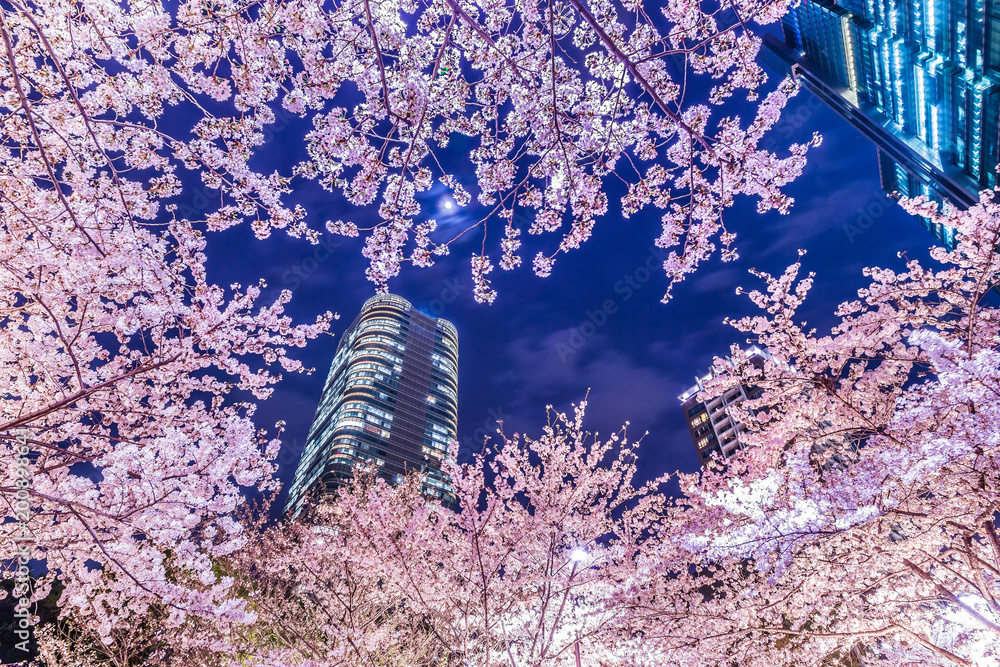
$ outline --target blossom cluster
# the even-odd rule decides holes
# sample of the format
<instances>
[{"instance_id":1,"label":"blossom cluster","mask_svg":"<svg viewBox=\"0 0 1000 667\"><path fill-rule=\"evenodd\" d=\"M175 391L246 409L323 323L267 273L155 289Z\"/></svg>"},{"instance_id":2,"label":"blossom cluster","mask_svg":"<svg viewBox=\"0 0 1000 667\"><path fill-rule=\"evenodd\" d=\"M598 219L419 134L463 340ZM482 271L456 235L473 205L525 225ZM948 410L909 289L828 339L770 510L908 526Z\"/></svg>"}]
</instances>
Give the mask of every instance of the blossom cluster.
<instances>
[{"instance_id":1,"label":"blossom cluster","mask_svg":"<svg viewBox=\"0 0 1000 667\"><path fill-rule=\"evenodd\" d=\"M668 2L655 22L630 2L551 0L547 2L443 0L373 2L369 0L266 0L250 5L232 0L188 0L173 7L85 0L71 12L64 0L34 0L21 11L7 11L5 28L16 67L5 69L5 109L31 108L7 117L4 130L17 142L44 142L53 160L38 177L64 179L66 187L82 194L94 187L112 187L124 195L105 204L113 214L154 219L165 202L178 216L220 231L246 220L261 239L277 230L318 243L319 233L302 208L286 202L297 181L311 179L357 206L376 205L378 218L330 224L333 233L366 234L367 277L383 290L406 262L427 267L471 226L482 225L485 257L507 271L521 265L519 233L558 235L545 257L579 248L608 210L607 179L621 178L631 185L620 206L626 217L651 204L665 210L660 246L676 249L665 267L670 280L680 281L715 250L714 238L725 231L721 215L739 193L758 197L760 210L786 210L792 201L781 189L801 172L808 144L791 146L782 157L759 147L761 137L775 122L795 87L786 81L766 96L753 119L716 118L714 108L737 93L756 101L768 79L754 60L761 45L748 26L776 21L789 0L730 0L717 6L691 0ZM255 166L275 128L280 113L309 119L312 128L301 139L306 157L287 173L261 171ZM448 190L459 208L477 202L463 231L421 229L426 213L421 196ZM219 200L199 211L173 202L192 176ZM712 86L707 100L697 100L684 86L700 77ZM492 217L509 221L500 239L488 234ZM458 136L469 154L458 156L448 146ZM537 274L546 275L552 264L533 262ZM141 172L146 188L126 179ZM490 301L490 290L478 290L475 298Z\"/></svg>"}]
</instances>

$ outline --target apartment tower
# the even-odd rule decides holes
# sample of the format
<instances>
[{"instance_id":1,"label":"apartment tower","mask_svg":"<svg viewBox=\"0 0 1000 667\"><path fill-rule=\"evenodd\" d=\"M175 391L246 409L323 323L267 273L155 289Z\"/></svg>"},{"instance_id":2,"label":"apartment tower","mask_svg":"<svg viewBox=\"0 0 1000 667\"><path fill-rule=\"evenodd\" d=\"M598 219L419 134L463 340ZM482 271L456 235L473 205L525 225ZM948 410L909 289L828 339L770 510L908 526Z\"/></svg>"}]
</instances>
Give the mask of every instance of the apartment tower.
<instances>
[{"instance_id":1,"label":"apartment tower","mask_svg":"<svg viewBox=\"0 0 1000 667\"><path fill-rule=\"evenodd\" d=\"M317 485L330 492L352 475L354 468L362 463L376 466L379 476L397 483L403 475L413 472L421 474L424 494L450 503L454 498L453 488L441 469L442 462L455 454L451 445L456 442L457 419L458 345L457 333L452 323L417 312L407 300L391 294L378 294L367 301L340 341L289 492L284 512L297 516L309 492Z\"/></svg>"},{"instance_id":2,"label":"apartment tower","mask_svg":"<svg viewBox=\"0 0 1000 667\"><path fill-rule=\"evenodd\" d=\"M741 425L732 415L730 410L747 399L760 397L759 391L755 387L738 386L727 391L723 394L705 401L699 400L699 393L705 389L705 385L716 375L713 370L703 376L696 377L695 384L678 397L682 405L690 432L698 452L699 463L704 466L714 454L726 462L738 451L745 447L745 443L741 441ZM769 356L766 351L754 346L745 351L750 363L761 367Z\"/></svg>"}]
</instances>

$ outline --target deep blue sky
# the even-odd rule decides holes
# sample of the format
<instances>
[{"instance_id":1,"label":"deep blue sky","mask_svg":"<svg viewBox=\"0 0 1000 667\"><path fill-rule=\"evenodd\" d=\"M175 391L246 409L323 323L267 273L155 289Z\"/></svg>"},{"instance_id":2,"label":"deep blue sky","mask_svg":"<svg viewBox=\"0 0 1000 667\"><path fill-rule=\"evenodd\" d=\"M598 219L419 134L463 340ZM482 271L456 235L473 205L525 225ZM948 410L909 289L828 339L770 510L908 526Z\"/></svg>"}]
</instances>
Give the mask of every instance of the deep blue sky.
<instances>
[{"instance_id":1,"label":"deep blue sky","mask_svg":"<svg viewBox=\"0 0 1000 667\"><path fill-rule=\"evenodd\" d=\"M587 426L606 435L628 420L635 437L648 430L638 458L644 476L697 469L698 463L677 398L731 344L745 339L722 321L755 310L734 288L758 284L747 272L752 266L776 274L795 261L797 248L805 248L804 269L817 272L815 286L801 314L821 331L830 329L833 309L864 285L863 266L899 266L898 251L923 260L933 237L880 190L874 146L805 90L791 104L770 139L775 147L822 133L823 145L811 151L804 175L787 191L796 199L790 215L756 214L756 201L742 197L726 215L727 227L738 234L739 261L723 264L716 257L676 290L672 303L660 304L666 282L661 270L646 275L643 268L659 230L659 212L653 208L627 221L620 216L614 195L610 210L582 249L560 257L551 276L540 280L527 265L509 274L496 269L492 275L500 295L493 306L474 303L468 266L472 240L454 246L451 255L429 270L406 267L390 288L426 312L448 318L458 329L460 340L459 421L460 459L502 415L507 430L537 434L544 423L547 403L564 410L590 390ZM363 277L367 261L361 255L362 240L325 235L325 242L340 244L331 251L277 234L266 242L255 241L246 226L209 238L210 277L219 284L251 283L264 276L272 288L295 288L289 311L297 321L311 320L327 309L341 314L330 333L295 353L317 371L311 375L288 375L258 412L257 425L270 428L279 418L287 423L280 475L286 485L294 471L339 338L375 287ZM291 199L307 207L311 226L320 230L328 219L371 220L371 211L353 211L340 199L307 182ZM282 165L301 158L301 126L292 123L269 141L262 158ZM586 339L573 334L610 300L602 327L583 326ZM432 198L426 208L443 224L465 220L438 216ZM471 165L458 163L457 173L471 173Z\"/></svg>"}]
</instances>

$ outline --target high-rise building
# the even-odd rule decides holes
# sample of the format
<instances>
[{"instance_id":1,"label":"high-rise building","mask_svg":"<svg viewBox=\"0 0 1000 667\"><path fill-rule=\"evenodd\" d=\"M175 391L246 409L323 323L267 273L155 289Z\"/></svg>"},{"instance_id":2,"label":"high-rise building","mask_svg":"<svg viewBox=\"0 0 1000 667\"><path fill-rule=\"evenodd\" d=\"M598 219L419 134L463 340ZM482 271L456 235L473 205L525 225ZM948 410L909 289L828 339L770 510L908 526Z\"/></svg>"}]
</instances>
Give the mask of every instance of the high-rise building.
<instances>
[{"instance_id":1,"label":"high-rise building","mask_svg":"<svg viewBox=\"0 0 1000 667\"><path fill-rule=\"evenodd\" d=\"M947 199L960 208L967 208L978 200L977 191L996 186L1000 124L1000 0L804 0L783 18L784 42L767 34L761 54L766 65L782 74L790 72L876 145L882 185L887 192L910 196L925 195L937 201ZM953 230L923 222L948 248L954 245Z\"/></svg>"},{"instance_id":2,"label":"high-rise building","mask_svg":"<svg viewBox=\"0 0 1000 667\"><path fill-rule=\"evenodd\" d=\"M376 466L379 475L392 482L414 471L422 475L424 493L450 503L455 497L448 477L441 471L441 462L454 455L457 426L458 341L455 327L445 319L435 319L415 310L407 300L388 293L371 297L340 340L285 506L285 512L296 516L311 489L318 484L331 491L352 475L354 468L361 462Z\"/></svg>"},{"instance_id":3,"label":"high-rise building","mask_svg":"<svg viewBox=\"0 0 1000 667\"><path fill-rule=\"evenodd\" d=\"M727 391L721 395L706 401L699 400L699 393L705 389L706 383L716 376L713 370L703 376L696 377L696 383L679 397L692 438L698 451L699 461L703 466L715 454L724 461L728 460L738 451L745 447L745 443L741 441L741 424L732 416L730 409L750 398L756 398L761 395L756 388L740 385ZM771 356L764 350L754 346L746 350L746 355L749 362L759 367Z\"/></svg>"},{"instance_id":4,"label":"high-rise building","mask_svg":"<svg viewBox=\"0 0 1000 667\"><path fill-rule=\"evenodd\" d=\"M682 405L691 436L698 452L699 463L703 466L715 455L716 459L727 462L740 451L748 447L745 436L746 428L734 415L733 409L747 400L761 398L764 389L755 386L739 385L705 401L699 400L699 394L716 375L714 369L702 376L696 377L696 383L678 397ZM802 432L803 441L810 441L810 452L816 465L824 469L843 469L862 445L865 436L861 434L838 432L827 420L817 420L813 427ZM767 350L752 345L744 351L747 361L758 369L763 369L765 362L774 360Z\"/></svg>"}]
</instances>

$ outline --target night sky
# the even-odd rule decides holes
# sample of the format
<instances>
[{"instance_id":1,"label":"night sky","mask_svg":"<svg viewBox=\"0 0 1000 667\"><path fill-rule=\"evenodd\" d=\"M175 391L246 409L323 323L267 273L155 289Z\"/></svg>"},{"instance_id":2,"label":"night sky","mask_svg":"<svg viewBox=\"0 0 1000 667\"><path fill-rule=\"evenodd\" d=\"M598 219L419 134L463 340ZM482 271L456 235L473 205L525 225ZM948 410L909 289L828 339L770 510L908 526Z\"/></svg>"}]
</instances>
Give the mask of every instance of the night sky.
<instances>
[{"instance_id":1,"label":"night sky","mask_svg":"<svg viewBox=\"0 0 1000 667\"><path fill-rule=\"evenodd\" d=\"M479 233L462 238L433 269L405 267L389 287L424 312L450 320L458 328L460 343L459 394L460 460L465 460L501 417L508 432L539 434L548 403L564 411L590 391L587 427L607 435L628 420L632 437L647 431L638 457L643 477L699 468L677 397L731 345L746 339L722 320L755 311L748 299L735 294L736 286L755 287L760 283L746 272L753 267L778 274L795 261L797 248L807 249L803 270L817 272L815 286L800 314L822 333L830 329L833 309L867 283L860 271L865 266L900 267L899 251L923 260L934 238L880 190L875 147L805 89L794 99L764 145L773 149L821 132L823 144L809 153L805 174L787 190L796 200L789 215L755 213L756 200L743 197L725 214L727 227L738 234L739 260L725 264L715 257L676 289L671 303L660 303L667 283L651 246L660 229L660 211L651 208L630 219L622 219L616 203L622 192L609 189L611 208L582 249L558 257L552 276L542 279L531 273L530 260L536 250L525 238L525 265L511 273L495 269L491 276L499 295L493 306L474 303L468 257L481 241ZM246 225L209 238L210 278L221 285L267 280L269 289L292 288L295 295L287 310L297 322L310 321L326 309L340 314L330 333L293 354L317 370L311 375L287 375L257 413L258 426L270 428L280 419L287 423L279 475L287 487L299 458L339 337L376 289L364 278L363 238L352 239L325 234L321 247L277 233L267 241L255 241ZM301 184L289 201L306 207L311 227L323 230L326 220L354 220L362 227L374 220L374 210L355 209L310 181ZM285 116L259 158L285 171L303 156L303 121ZM436 189L425 200L427 215L438 219L439 229L467 224L477 211L445 207L444 190ZM467 185L474 181L473 165L463 162L459 146L454 144L452 168Z\"/></svg>"}]
</instances>

